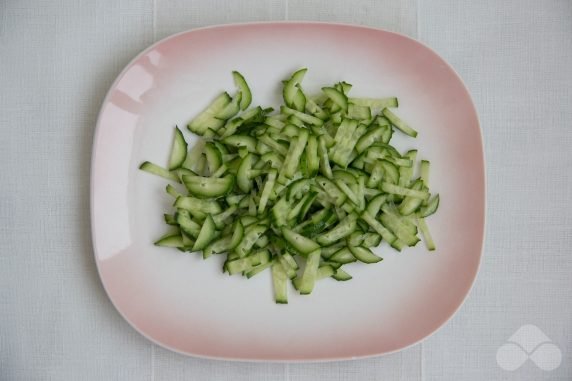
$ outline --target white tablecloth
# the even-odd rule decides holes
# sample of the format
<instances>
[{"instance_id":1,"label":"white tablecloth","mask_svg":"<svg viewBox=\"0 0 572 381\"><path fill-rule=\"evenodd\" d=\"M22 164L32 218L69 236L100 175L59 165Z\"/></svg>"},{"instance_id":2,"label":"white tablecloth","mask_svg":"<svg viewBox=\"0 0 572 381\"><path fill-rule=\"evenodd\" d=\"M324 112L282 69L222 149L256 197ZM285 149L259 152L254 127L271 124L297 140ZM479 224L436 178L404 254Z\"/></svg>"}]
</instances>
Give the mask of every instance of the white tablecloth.
<instances>
[{"instance_id":1,"label":"white tablecloth","mask_svg":"<svg viewBox=\"0 0 572 381\"><path fill-rule=\"evenodd\" d=\"M241 1L129 0L74 1L69 0L0 0L0 380L9 380L371 380L572 380L572 122L572 2L568 0L483 1L457 0L356 1L254 0ZM91 244L89 220L89 171L92 139L97 113L107 89L126 62L149 44L172 33L204 25L262 20L319 20L363 24L402 32L426 42L451 63L468 85L480 115L485 142L488 180L487 238L481 269L475 286L460 312L443 328L423 343L393 355L365 360L315 364L253 364L197 359L179 355L154 345L135 332L112 307L97 276ZM524 324L532 324L544 332L562 358L559 367L549 372L530 361L510 372L507 363L497 359L497 350ZM532 357L557 364L557 354L530 349ZM534 337L529 329L520 340L532 341Z\"/></svg>"}]
</instances>

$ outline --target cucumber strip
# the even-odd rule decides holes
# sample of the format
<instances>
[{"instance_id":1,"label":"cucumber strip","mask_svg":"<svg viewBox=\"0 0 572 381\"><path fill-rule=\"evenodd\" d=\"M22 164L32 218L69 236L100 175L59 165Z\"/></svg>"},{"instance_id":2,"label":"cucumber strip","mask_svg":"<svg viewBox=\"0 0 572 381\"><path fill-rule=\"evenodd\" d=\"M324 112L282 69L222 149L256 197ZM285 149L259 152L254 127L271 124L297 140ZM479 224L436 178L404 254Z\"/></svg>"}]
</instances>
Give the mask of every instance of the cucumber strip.
<instances>
[{"instance_id":1,"label":"cucumber strip","mask_svg":"<svg viewBox=\"0 0 572 381\"><path fill-rule=\"evenodd\" d=\"M214 144L210 143L206 143L204 149L208 167L211 174L215 173L220 167L222 164L222 155L218 149L216 148Z\"/></svg>"},{"instance_id":2,"label":"cucumber strip","mask_svg":"<svg viewBox=\"0 0 572 381\"><path fill-rule=\"evenodd\" d=\"M242 160L238 170L236 178L239 189L244 193L248 193L252 190L253 184L251 180L251 173L250 173L256 159L256 155L248 153Z\"/></svg>"},{"instance_id":3,"label":"cucumber strip","mask_svg":"<svg viewBox=\"0 0 572 381\"><path fill-rule=\"evenodd\" d=\"M375 231L387 242L391 244L392 242L396 240L396 236L373 217L367 212L365 212L359 217L364 221Z\"/></svg>"},{"instance_id":4,"label":"cucumber strip","mask_svg":"<svg viewBox=\"0 0 572 381\"><path fill-rule=\"evenodd\" d=\"M225 121L237 115L241 109L240 107L242 95L239 91L228 104L223 108L219 111L215 113L215 118ZM217 132L211 129L210 129L212 132ZM213 136L216 134L209 134Z\"/></svg>"},{"instance_id":5,"label":"cucumber strip","mask_svg":"<svg viewBox=\"0 0 572 381\"><path fill-rule=\"evenodd\" d=\"M314 287L321 256L320 255L320 250L319 248L308 254L308 255L305 267L297 287L298 291L303 295L311 293Z\"/></svg>"},{"instance_id":6,"label":"cucumber strip","mask_svg":"<svg viewBox=\"0 0 572 381\"><path fill-rule=\"evenodd\" d=\"M335 183L324 177L319 176L315 178L316 183L321 187L333 202L337 206L341 206L348 196L338 188Z\"/></svg>"},{"instance_id":7,"label":"cucumber strip","mask_svg":"<svg viewBox=\"0 0 572 381\"><path fill-rule=\"evenodd\" d=\"M371 129L361 136L357 143L356 142L355 148L358 153L362 153L373 144L377 142L381 141L385 133L386 133L387 127L383 126L376 126L372 129Z\"/></svg>"},{"instance_id":8,"label":"cucumber strip","mask_svg":"<svg viewBox=\"0 0 572 381\"><path fill-rule=\"evenodd\" d=\"M347 170L335 169L337 170L333 171L334 181L340 180L346 184L352 187L357 186L357 181L356 177L351 171Z\"/></svg>"},{"instance_id":9,"label":"cucumber strip","mask_svg":"<svg viewBox=\"0 0 572 381\"><path fill-rule=\"evenodd\" d=\"M352 201L356 206L359 205L359 200L356 194L349 188L347 184L342 181L338 179L337 179L333 181L341 191L346 195L348 199Z\"/></svg>"},{"instance_id":10,"label":"cucumber strip","mask_svg":"<svg viewBox=\"0 0 572 381\"><path fill-rule=\"evenodd\" d=\"M147 172L164 178L168 180L180 183L179 177L175 174L166 169L148 161L144 161L140 166L139 169Z\"/></svg>"},{"instance_id":11,"label":"cucumber strip","mask_svg":"<svg viewBox=\"0 0 572 381\"><path fill-rule=\"evenodd\" d=\"M289 220L293 220L297 219L297 218L301 212L304 205L309 198L312 194L313 193L306 193L302 199L298 201L294 207L289 211L287 219Z\"/></svg>"},{"instance_id":12,"label":"cucumber strip","mask_svg":"<svg viewBox=\"0 0 572 381\"><path fill-rule=\"evenodd\" d=\"M182 182L182 178L184 175L197 176L198 176L198 174L186 168L181 167L173 171L175 173L176 173L179 178Z\"/></svg>"},{"instance_id":13,"label":"cucumber strip","mask_svg":"<svg viewBox=\"0 0 572 381\"><path fill-rule=\"evenodd\" d=\"M323 209L313 214L309 219L293 228L292 230L305 236L312 237L318 234L326 228L327 228L329 219L332 215L331 211L327 209Z\"/></svg>"},{"instance_id":14,"label":"cucumber strip","mask_svg":"<svg viewBox=\"0 0 572 381\"><path fill-rule=\"evenodd\" d=\"M200 156L202 155L204 146L206 142L202 139L199 139L194 145L188 152L185 160L183 164L182 163L182 168L185 168L191 170L195 167L198 161Z\"/></svg>"},{"instance_id":15,"label":"cucumber strip","mask_svg":"<svg viewBox=\"0 0 572 381\"><path fill-rule=\"evenodd\" d=\"M212 218L211 215L207 215L207 217L204 222L198 235L195 243L192 249L194 251L202 250L215 238L216 234L216 227Z\"/></svg>"},{"instance_id":16,"label":"cucumber strip","mask_svg":"<svg viewBox=\"0 0 572 381\"><path fill-rule=\"evenodd\" d=\"M321 245L325 246L330 245L339 240L346 237L354 231L356 227L357 214L353 213L345 218L331 230L317 237L317 242Z\"/></svg>"},{"instance_id":17,"label":"cucumber strip","mask_svg":"<svg viewBox=\"0 0 572 381\"><path fill-rule=\"evenodd\" d=\"M215 198L223 196L230 192L234 185L235 177L231 175L228 175L220 178L216 178L196 176L183 176L183 182L190 194L199 198Z\"/></svg>"},{"instance_id":18,"label":"cucumber strip","mask_svg":"<svg viewBox=\"0 0 572 381\"><path fill-rule=\"evenodd\" d=\"M179 128L175 126L175 133L172 145L168 168L172 170L179 168L183 165L187 155L187 144L183 135Z\"/></svg>"},{"instance_id":19,"label":"cucumber strip","mask_svg":"<svg viewBox=\"0 0 572 381\"><path fill-rule=\"evenodd\" d=\"M194 244L194 242L192 238L185 233L181 231L181 235L184 247L183 250L188 252L192 252L192 247Z\"/></svg>"},{"instance_id":20,"label":"cucumber strip","mask_svg":"<svg viewBox=\"0 0 572 381\"><path fill-rule=\"evenodd\" d=\"M305 108L306 112L311 114L316 117L322 120L326 120L329 116L327 112L320 107L314 100L310 99L306 99L306 103Z\"/></svg>"},{"instance_id":21,"label":"cucumber strip","mask_svg":"<svg viewBox=\"0 0 572 381\"><path fill-rule=\"evenodd\" d=\"M305 130L300 130L298 137L292 142L290 146L282 167L280 173L280 175L290 179L293 177L296 170L298 166L300 157L304 150L306 146L308 138L308 131L304 129Z\"/></svg>"},{"instance_id":22,"label":"cucumber strip","mask_svg":"<svg viewBox=\"0 0 572 381\"><path fill-rule=\"evenodd\" d=\"M230 103L232 99L228 93L225 92L220 95L203 111L194 119L187 126L190 131L198 135L203 135L209 128L216 131L224 125L224 120L218 119L214 116L221 111Z\"/></svg>"},{"instance_id":23,"label":"cucumber strip","mask_svg":"<svg viewBox=\"0 0 572 381\"><path fill-rule=\"evenodd\" d=\"M202 153L199 157L197 162L195 166L195 172L200 176L207 175L206 170L207 164L206 160L206 156L203 154Z\"/></svg>"},{"instance_id":24,"label":"cucumber strip","mask_svg":"<svg viewBox=\"0 0 572 381\"><path fill-rule=\"evenodd\" d=\"M238 155L240 158L244 158L245 156L249 154L249 151L247 147L241 147L239 148L238 149ZM255 150L254 151L255 153Z\"/></svg>"},{"instance_id":25,"label":"cucumber strip","mask_svg":"<svg viewBox=\"0 0 572 381\"><path fill-rule=\"evenodd\" d=\"M283 263L289 267L295 269L293 270L297 270L300 268L299 267L297 263L293 257L289 253L285 253L281 256L280 260L284 262Z\"/></svg>"},{"instance_id":26,"label":"cucumber strip","mask_svg":"<svg viewBox=\"0 0 572 381\"><path fill-rule=\"evenodd\" d=\"M249 279L263 271L270 267L273 263L273 261L270 261L259 265L255 267L251 270L246 273L246 277Z\"/></svg>"},{"instance_id":27,"label":"cucumber strip","mask_svg":"<svg viewBox=\"0 0 572 381\"><path fill-rule=\"evenodd\" d=\"M176 199L180 196L183 196L170 184L169 183L166 187L166 192L172 197Z\"/></svg>"},{"instance_id":28,"label":"cucumber strip","mask_svg":"<svg viewBox=\"0 0 572 381\"><path fill-rule=\"evenodd\" d=\"M274 262L271 267L272 271L272 277L273 281L274 293L275 302L279 304L288 304L288 299L287 280L289 279L285 270L280 262Z\"/></svg>"},{"instance_id":29,"label":"cucumber strip","mask_svg":"<svg viewBox=\"0 0 572 381\"><path fill-rule=\"evenodd\" d=\"M391 230L398 239L403 242L409 246L414 246L419 240L416 235L417 233L417 227L413 225L409 226L404 222L405 220L393 214L385 212L387 211L383 209L385 213L380 216L380 221L387 229Z\"/></svg>"},{"instance_id":30,"label":"cucumber strip","mask_svg":"<svg viewBox=\"0 0 572 381\"><path fill-rule=\"evenodd\" d=\"M335 85L335 88L342 91L345 95L347 95L353 86L350 84L344 81L342 81Z\"/></svg>"},{"instance_id":31,"label":"cucumber strip","mask_svg":"<svg viewBox=\"0 0 572 381\"><path fill-rule=\"evenodd\" d=\"M223 164L210 176L213 178L218 178L225 174L228 169L228 167L224 164Z\"/></svg>"},{"instance_id":32,"label":"cucumber strip","mask_svg":"<svg viewBox=\"0 0 572 381\"><path fill-rule=\"evenodd\" d=\"M289 201L293 200L298 199L304 195L304 194L308 193L313 183L313 181L309 179L298 179L288 186L287 195Z\"/></svg>"},{"instance_id":33,"label":"cucumber strip","mask_svg":"<svg viewBox=\"0 0 572 381\"><path fill-rule=\"evenodd\" d=\"M217 141L212 141L212 143L220 152L222 156L229 154L229 152L227 148L221 143Z\"/></svg>"},{"instance_id":34,"label":"cucumber strip","mask_svg":"<svg viewBox=\"0 0 572 381\"><path fill-rule=\"evenodd\" d=\"M349 98L350 104L369 107L375 110L381 110L385 108L394 107L398 107L398 99L395 97L390 97L388 98Z\"/></svg>"},{"instance_id":35,"label":"cucumber strip","mask_svg":"<svg viewBox=\"0 0 572 381\"><path fill-rule=\"evenodd\" d=\"M227 122L225 126L217 131L217 134L221 137L219 138L224 139L235 134L238 129L245 123L245 120L241 117L237 117Z\"/></svg>"},{"instance_id":36,"label":"cucumber strip","mask_svg":"<svg viewBox=\"0 0 572 381\"><path fill-rule=\"evenodd\" d=\"M420 163L420 177L426 187L429 187L429 180L430 166L430 162L425 160L421 160Z\"/></svg>"},{"instance_id":37,"label":"cucumber strip","mask_svg":"<svg viewBox=\"0 0 572 381\"><path fill-rule=\"evenodd\" d=\"M262 155L269 152L272 152L272 149L268 146L260 141L257 141L255 150L257 154Z\"/></svg>"},{"instance_id":38,"label":"cucumber strip","mask_svg":"<svg viewBox=\"0 0 572 381\"><path fill-rule=\"evenodd\" d=\"M225 201L226 199L227 204L232 205L238 205L246 196L242 194L231 194L227 196L226 195Z\"/></svg>"},{"instance_id":39,"label":"cucumber strip","mask_svg":"<svg viewBox=\"0 0 572 381\"><path fill-rule=\"evenodd\" d=\"M203 250L203 259L207 259L209 257L213 254L218 254L229 250L230 245L232 237L228 236L225 236L207 245Z\"/></svg>"},{"instance_id":40,"label":"cucumber strip","mask_svg":"<svg viewBox=\"0 0 572 381\"><path fill-rule=\"evenodd\" d=\"M340 268L338 268L333 276L331 277L338 281L347 281L352 279L352 276Z\"/></svg>"},{"instance_id":41,"label":"cucumber strip","mask_svg":"<svg viewBox=\"0 0 572 381\"><path fill-rule=\"evenodd\" d=\"M239 148L244 147L250 152L256 152L256 140L252 137L245 135L233 135L225 138L221 140L222 143L229 146Z\"/></svg>"},{"instance_id":42,"label":"cucumber strip","mask_svg":"<svg viewBox=\"0 0 572 381\"><path fill-rule=\"evenodd\" d=\"M363 231L358 229L349 235L346 239L347 246L360 246L365 238L364 233Z\"/></svg>"},{"instance_id":43,"label":"cucumber strip","mask_svg":"<svg viewBox=\"0 0 572 381\"><path fill-rule=\"evenodd\" d=\"M286 105L290 107L294 107L294 100L298 93L302 93L300 89L297 86L303 79L307 71L307 68L302 68L292 74L291 78L286 82L283 88L283 98ZM297 109L300 111L304 111L303 107L302 109ZM296 106L300 106L298 103Z\"/></svg>"},{"instance_id":44,"label":"cucumber strip","mask_svg":"<svg viewBox=\"0 0 572 381\"><path fill-rule=\"evenodd\" d=\"M262 264L267 264L270 260L270 253L266 250L262 250L247 257L234 259L226 262L226 267L230 275L251 271L254 268Z\"/></svg>"},{"instance_id":45,"label":"cucumber strip","mask_svg":"<svg viewBox=\"0 0 572 381\"><path fill-rule=\"evenodd\" d=\"M361 246L369 248L372 247L377 247L380 243L382 239L382 238L379 234L371 232L363 234L363 240L361 244Z\"/></svg>"},{"instance_id":46,"label":"cucumber strip","mask_svg":"<svg viewBox=\"0 0 572 381\"><path fill-rule=\"evenodd\" d=\"M306 152L306 160L307 172L309 177L314 177L317 175L319 168L318 145L318 140L316 136L310 135L308 138L305 154Z\"/></svg>"},{"instance_id":47,"label":"cucumber strip","mask_svg":"<svg viewBox=\"0 0 572 381\"><path fill-rule=\"evenodd\" d=\"M391 122L391 124L407 135L411 136L412 137L416 137L418 133L396 115L387 108L384 108L382 112L385 117Z\"/></svg>"},{"instance_id":48,"label":"cucumber strip","mask_svg":"<svg viewBox=\"0 0 572 381\"><path fill-rule=\"evenodd\" d=\"M352 253L348 247L343 247L335 253L329 258L329 260L337 263L344 264L355 262L356 260L355 256Z\"/></svg>"},{"instance_id":49,"label":"cucumber strip","mask_svg":"<svg viewBox=\"0 0 572 381\"><path fill-rule=\"evenodd\" d=\"M225 210L221 213L217 214L212 217L214 222L217 229L223 229L225 225L225 223L224 222L234 214L235 214L238 209L239 208L235 205L231 205Z\"/></svg>"},{"instance_id":50,"label":"cucumber strip","mask_svg":"<svg viewBox=\"0 0 572 381\"><path fill-rule=\"evenodd\" d=\"M399 178L398 185L404 187L409 187L413 174L413 166L411 165L409 166L403 166L399 168ZM417 155L417 150L409 150L405 156L411 161L411 163L415 162Z\"/></svg>"},{"instance_id":51,"label":"cucumber strip","mask_svg":"<svg viewBox=\"0 0 572 381\"><path fill-rule=\"evenodd\" d=\"M179 209L175 215L175 219L181 230L186 234L194 238L197 238L200 232L201 228L199 224L192 220L189 212L183 209Z\"/></svg>"},{"instance_id":52,"label":"cucumber strip","mask_svg":"<svg viewBox=\"0 0 572 381\"><path fill-rule=\"evenodd\" d=\"M275 116L269 116L265 119L264 123L268 126L272 127L278 130L280 130L284 128L285 124L281 119L279 119L277 115Z\"/></svg>"},{"instance_id":53,"label":"cucumber strip","mask_svg":"<svg viewBox=\"0 0 572 381\"><path fill-rule=\"evenodd\" d=\"M276 153L275 152L271 152L265 154L260 157L260 159L255 166L257 169L260 165L260 168L264 167L265 165L269 165L271 168L276 169L280 169L283 164L283 158Z\"/></svg>"},{"instance_id":54,"label":"cucumber strip","mask_svg":"<svg viewBox=\"0 0 572 381\"><path fill-rule=\"evenodd\" d=\"M370 202L368 203L366 211L371 216L375 216L378 214L381 207L386 201L387 197L383 194L379 194L370 200Z\"/></svg>"},{"instance_id":55,"label":"cucumber strip","mask_svg":"<svg viewBox=\"0 0 572 381\"><path fill-rule=\"evenodd\" d=\"M324 121L321 119L317 117L290 108L286 106L281 106L281 113L287 115L296 117L299 121L303 122L303 123L312 125L319 126L323 125Z\"/></svg>"},{"instance_id":56,"label":"cucumber strip","mask_svg":"<svg viewBox=\"0 0 572 381\"><path fill-rule=\"evenodd\" d=\"M298 251L303 254L308 254L315 251L320 249L320 247L317 243L312 240L305 237L287 228L282 228L281 232L285 240L293 247Z\"/></svg>"},{"instance_id":57,"label":"cucumber strip","mask_svg":"<svg viewBox=\"0 0 572 381\"><path fill-rule=\"evenodd\" d=\"M427 191L410 189L389 183L385 182L381 182L381 188L384 192L397 195L404 196L408 196L418 198L424 200L428 199L429 195Z\"/></svg>"},{"instance_id":58,"label":"cucumber strip","mask_svg":"<svg viewBox=\"0 0 572 381\"><path fill-rule=\"evenodd\" d=\"M401 167L405 167L409 168L412 167L413 163L410 159L400 158L398 158L389 156L385 159L391 162L397 166Z\"/></svg>"},{"instance_id":59,"label":"cucumber strip","mask_svg":"<svg viewBox=\"0 0 572 381\"><path fill-rule=\"evenodd\" d=\"M427 217L435 213L438 208L440 199L438 194L428 200L428 204L427 205L422 207L419 211L419 216L422 217Z\"/></svg>"},{"instance_id":60,"label":"cucumber strip","mask_svg":"<svg viewBox=\"0 0 572 381\"><path fill-rule=\"evenodd\" d=\"M331 87L323 87L322 90L326 96L330 99L331 99L333 103L337 105L344 113L348 111L348 98L343 92Z\"/></svg>"},{"instance_id":61,"label":"cucumber strip","mask_svg":"<svg viewBox=\"0 0 572 381\"><path fill-rule=\"evenodd\" d=\"M399 220L400 224L402 224L407 227L411 234L416 234L417 230L415 222L413 217L408 217L400 215L400 214L394 204L384 204L381 209L384 214L390 215Z\"/></svg>"},{"instance_id":62,"label":"cucumber strip","mask_svg":"<svg viewBox=\"0 0 572 381\"><path fill-rule=\"evenodd\" d=\"M318 268L316 276L316 280L320 280L323 279L328 278L334 275L336 270L330 265L323 265Z\"/></svg>"},{"instance_id":63,"label":"cucumber strip","mask_svg":"<svg viewBox=\"0 0 572 381\"><path fill-rule=\"evenodd\" d=\"M279 260L286 274L289 279L293 279L296 278L297 274L297 272L295 268L288 266L288 264L284 262L283 257L284 256L279 256ZM286 253L286 254L290 255L287 253Z\"/></svg>"},{"instance_id":64,"label":"cucumber strip","mask_svg":"<svg viewBox=\"0 0 572 381\"><path fill-rule=\"evenodd\" d=\"M327 260L331 257L337 252L344 247L345 247L346 243L344 241L340 241L330 246L323 246L321 249L321 254L322 258Z\"/></svg>"},{"instance_id":65,"label":"cucumber strip","mask_svg":"<svg viewBox=\"0 0 572 381\"><path fill-rule=\"evenodd\" d=\"M318 138L318 144L319 164L320 172L327 178L331 179L333 175L332 176L332 171L330 166L330 162L326 145L326 140L323 135Z\"/></svg>"},{"instance_id":66,"label":"cucumber strip","mask_svg":"<svg viewBox=\"0 0 572 381\"><path fill-rule=\"evenodd\" d=\"M284 196L275 204L271 211L273 223L277 228L279 228L287 224L287 217L290 206L285 196Z\"/></svg>"},{"instance_id":67,"label":"cucumber strip","mask_svg":"<svg viewBox=\"0 0 572 381\"><path fill-rule=\"evenodd\" d=\"M267 226L258 224L247 227L245 232L243 238L239 244L235 249L235 252L242 258L248 255L252 249L256 241L265 233L268 228Z\"/></svg>"},{"instance_id":68,"label":"cucumber strip","mask_svg":"<svg viewBox=\"0 0 572 381\"><path fill-rule=\"evenodd\" d=\"M305 217L311 207L316 199L318 194L317 192L310 192L308 198L306 198L298 215L298 222L301 222Z\"/></svg>"},{"instance_id":69,"label":"cucumber strip","mask_svg":"<svg viewBox=\"0 0 572 381\"><path fill-rule=\"evenodd\" d=\"M267 135L263 135L259 137L259 140L266 145L282 156L286 156L288 152L288 150L287 146L283 145L284 144L278 142Z\"/></svg>"},{"instance_id":70,"label":"cucumber strip","mask_svg":"<svg viewBox=\"0 0 572 381\"><path fill-rule=\"evenodd\" d=\"M384 174L384 182L388 182L392 184L397 184L399 180L399 172L397 167L392 163L386 160L381 160L379 162L383 168Z\"/></svg>"},{"instance_id":71,"label":"cucumber strip","mask_svg":"<svg viewBox=\"0 0 572 381\"><path fill-rule=\"evenodd\" d=\"M366 184L368 188L374 188L378 186L383 179L384 175L384 170L382 164L378 162L377 161L374 165L368 180L367 184Z\"/></svg>"},{"instance_id":72,"label":"cucumber strip","mask_svg":"<svg viewBox=\"0 0 572 381\"><path fill-rule=\"evenodd\" d=\"M424 200L420 198L408 196L404 198L399 207L399 213L404 216L407 216L415 212L422 204ZM415 190L421 190L423 186L423 182L421 180L417 180L410 189Z\"/></svg>"},{"instance_id":73,"label":"cucumber strip","mask_svg":"<svg viewBox=\"0 0 572 381\"><path fill-rule=\"evenodd\" d=\"M355 258L360 261L364 263L370 264L371 263L376 263L382 260L382 258L376 255L368 249L363 247L357 246L354 247L350 246L349 249Z\"/></svg>"},{"instance_id":74,"label":"cucumber strip","mask_svg":"<svg viewBox=\"0 0 572 381\"><path fill-rule=\"evenodd\" d=\"M281 132L281 138L284 140L289 142L292 139L289 139L299 135L301 129L305 129L305 127L302 122L298 119L290 115L289 119L291 123L286 125L284 129Z\"/></svg>"},{"instance_id":75,"label":"cucumber strip","mask_svg":"<svg viewBox=\"0 0 572 381\"><path fill-rule=\"evenodd\" d=\"M372 113L370 108L371 107L367 106L358 105L350 103L348 106L348 117L352 119L368 121L370 121L372 117Z\"/></svg>"},{"instance_id":76,"label":"cucumber strip","mask_svg":"<svg viewBox=\"0 0 572 381\"><path fill-rule=\"evenodd\" d=\"M333 125L337 126L342 122L344 114L346 114L341 111L339 111L332 114L331 113L330 119L333 124ZM338 107L340 106L334 105Z\"/></svg>"},{"instance_id":77,"label":"cucumber strip","mask_svg":"<svg viewBox=\"0 0 572 381\"><path fill-rule=\"evenodd\" d=\"M365 209L366 202L365 197L365 175L364 177L363 175L358 177L358 190L356 195L358 199L358 209L361 211Z\"/></svg>"},{"instance_id":78,"label":"cucumber strip","mask_svg":"<svg viewBox=\"0 0 572 381\"><path fill-rule=\"evenodd\" d=\"M275 169L269 171L262 193L258 207L258 214L263 213L266 208L267 203L272 190L274 188L277 172Z\"/></svg>"},{"instance_id":79,"label":"cucumber strip","mask_svg":"<svg viewBox=\"0 0 572 381\"><path fill-rule=\"evenodd\" d=\"M367 185L364 192L366 199L366 200L370 200L375 197L383 193L377 189L368 188Z\"/></svg>"},{"instance_id":80,"label":"cucumber strip","mask_svg":"<svg viewBox=\"0 0 572 381\"><path fill-rule=\"evenodd\" d=\"M381 115L378 115L377 119L376 120L377 125L391 127L391 125L390 121L388 119ZM389 128L389 131L393 131L391 130L393 129ZM386 143L388 142L383 142Z\"/></svg>"},{"instance_id":81,"label":"cucumber strip","mask_svg":"<svg viewBox=\"0 0 572 381\"><path fill-rule=\"evenodd\" d=\"M183 241L181 235L182 234L177 234L168 236L161 238L154 243L154 245L159 246L167 247L182 248L184 247Z\"/></svg>"},{"instance_id":82,"label":"cucumber strip","mask_svg":"<svg viewBox=\"0 0 572 381\"><path fill-rule=\"evenodd\" d=\"M321 137L324 141L326 148L332 147L335 143L329 132L322 126L310 126L310 130L319 138Z\"/></svg>"},{"instance_id":83,"label":"cucumber strip","mask_svg":"<svg viewBox=\"0 0 572 381\"><path fill-rule=\"evenodd\" d=\"M177 198L174 204L174 207L184 209L190 212L197 211L210 214L217 214L222 212L222 208L216 201L212 200L206 200L193 197L184 197L182 196Z\"/></svg>"},{"instance_id":84,"label":"cucumber strip","mask_svg":"<svg viewBox=\"0 0 572 381\"><path fill-rule=\"evenodd\" d=\"M351 152L356 144L359 137L356 131L358 125L357 121L349 119L343 119L337 130L335 138L335 144L329 152L329 156L332 161L344 168L348 165Z\"/></svg>"},{"instance_id":85,"label":"cucumber strip","mask_svg":"<svg viewBox=\"0 0 572 381\"><path fill-rule=\"evenodd\" d=\"M244 236L244 229L243 225L240 220L236 222L232 237L228 247L228 250L233 250L239 245L242 240Z\"/></svg>"},{"instance_id":86,"label":"cucumber strip","mask_svg":"<svg viewBox=\"0 0 572 381\"><path fill-rule=\"evenodd\" d=\"M423 237L426 247L429 251L434 251L436 248L435 244L431 235L428 227L423 217L420 217L417 219L417 223L420 231Z\"/></svg>"},{"instance_id":87,"label":"cucumber strip","mask_svg":"<svg viewBox=\"0 0 572 381\"><path fill-rule=\"evenodd\" d=\"M256 217L257 215L256 200L255 202L254 195L254 189L251 193L251 197L249 198L248 211L249 215Z\"/></svg>"},{"instance_id":88,"label":"cucumber strip","mask_svg":"<svg viewBox=\"0 0 572 381\"><path fill-rule=\"evenodd\" d=\"M239 90L241 95L240 104L240 110L246 110L251 103L252 99L252 94L250 88L242 74L237 71L233 71L232 74L235 83Z\"/></svg>"},{"instance_id":89,"label":"cucumber strip","mask_svg":"<svg viewBox=\"0 0 572 381\"><path fill-rule=\"evenodd\" d=\"M167 225L178 226L178 222L177 224L176 219L173 215L168 214L164 214L164 220Z\"/></svg>"}]
</instances>

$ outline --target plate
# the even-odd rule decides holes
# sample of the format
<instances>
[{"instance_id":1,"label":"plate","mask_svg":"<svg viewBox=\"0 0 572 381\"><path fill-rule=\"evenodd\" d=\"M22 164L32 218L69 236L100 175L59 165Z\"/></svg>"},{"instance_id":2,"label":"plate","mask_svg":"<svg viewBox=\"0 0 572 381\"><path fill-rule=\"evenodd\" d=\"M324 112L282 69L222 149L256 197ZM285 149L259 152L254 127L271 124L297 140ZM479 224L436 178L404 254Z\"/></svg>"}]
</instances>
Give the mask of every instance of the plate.
<instances>
[{"instance_id":1,"label":"plate","mask_svg":"<svg viewBox=\"0 0 572 381\"><path fill-rule=\"evenodd\" d=\"M395 352L422 340L443 325L463 303L478 272L483 242L485 199L485 182L482 140L477 115L467 90L454 70L431 49L408 37L386 31L356 26L320 23L263 23L218 26L184 32L167 38L146 49L125 68L110 89L100 112L94 142L91 179L92 230L96 261L102 282L117 311L139 332L157 344L187 355L233 360L304 361L352 359ZM435 252L428 252L421 243L398 254L385 245L376 250L385 260L375 265L352 264L347 268L354 278L350 282L320 281L309 297L290 292L289 305L274 304L269 270L250 280L222 275L222 255L203 262L200 256L153 246L152 242L166 230L161 215L171 209L171 200L164 194L165 181L136 169L143 160L166 164L175 125L184 126L222 90L235 88L230 72L238 69L248 80L254 95L253 104L280 105L280 81L302 66L309 69L303 84L307 93L317 92L321 86L343 80L353 84L353 96L372 97L398 96L400 103L397 113L419 131L418 139L399 137L397 144L403 149L416 147L432 164L431 189L441 194L441 209L427 220L438 247Z\"/></svg>"}]
</instances>

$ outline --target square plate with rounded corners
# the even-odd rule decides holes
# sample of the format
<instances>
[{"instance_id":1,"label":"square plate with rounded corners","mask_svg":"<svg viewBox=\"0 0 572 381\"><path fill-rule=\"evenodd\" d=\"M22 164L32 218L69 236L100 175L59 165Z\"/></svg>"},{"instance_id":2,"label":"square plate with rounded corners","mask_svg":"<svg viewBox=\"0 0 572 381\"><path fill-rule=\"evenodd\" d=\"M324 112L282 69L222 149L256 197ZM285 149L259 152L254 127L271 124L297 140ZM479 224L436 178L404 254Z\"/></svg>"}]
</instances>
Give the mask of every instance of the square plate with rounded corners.
<instances>
[{"instance_id":1,"label":"square plate with rounded corners","mask_svg":"<svg viewBox=\"0 0 572 381\"><path fill-rule=\"evenodd\" d=\"M484 159L481 134L475 108L461 79L443 59L421 43L397 33L357 26L304 22L225 25L188 31L163 39L144 51L126 67L110 89L100 113L94 141L91 187L92 232L97 265L104 287L117 310L137 330L155 343L181 353L203 357L240 360L307 361L349 359L391 353L420 341L442 326L457 310L470 290L479 266L483 242L485 199ZM144 159L166 165L175 124L183 127L221 91L235 89L230 72L238 69L246 78L254 92L253 104L276 106L281 103L280 81L302 66L309 69L303 84L306 93L316 93L322 86L343 80L353 84L352 95L363 97L398 96L400 103L397 113L420 132L416 140L398 135L396 143L400 149L419 148L419 158L432 161L431 188L441 196L441 209L427 220L438 247L430 254L421 243L398 254L385 244L376 250L385 260L375 265L352 264L346 267L353 277L350 282L320 281L309 297L290 292L289 305L274 304L269 270L250 280L237 276L230 277L221 273L222 255L203 261L200 256L153 246L153 241L165 231L162 214L171 210L172 200L164 193L165 181L137 170Z\"/></svg>"}]
</instances>

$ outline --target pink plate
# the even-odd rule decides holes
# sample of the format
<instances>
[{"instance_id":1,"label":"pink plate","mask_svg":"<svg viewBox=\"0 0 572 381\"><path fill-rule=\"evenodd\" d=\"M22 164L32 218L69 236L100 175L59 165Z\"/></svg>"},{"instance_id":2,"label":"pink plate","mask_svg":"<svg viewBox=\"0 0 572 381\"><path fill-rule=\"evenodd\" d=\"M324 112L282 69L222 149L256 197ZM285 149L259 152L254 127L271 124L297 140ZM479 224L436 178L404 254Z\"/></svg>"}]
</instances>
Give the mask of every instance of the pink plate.
<instances>
[{"instance_id":1,"label":"pink plate","mask_svg":"<svg viewBox=\"0 0 572 381\"><path fill-rule=\"evenodd\" d=\"M395 352L420 341L442 326L462 304L477 274L482 250L485 209L485 181L482 139L475 108L463 83L450 66L428 47L402 35L364 27L319 23L263 23L211 27L184 32L159 41L135 58L122 72L109 91L100 112L93 148L91 191L92 230L97 265L104 287L117 310L135 329L154 342L175 351L194 356L239 360L302 361L351 359ZM166 165L175 125L183 126L221 91L234 89L231 70L242 71L252 88L255 104L278 106L280 99L280 80L299 67L309 68L303 86L308 93L316 93L321 86L342 80L353 83L352 96L373 97L397 96L401 102L397 113L419 131L418 139L397 136L399 149L419 148L419 157L432 161L431 188L442 196L439 212L427 219L438 248L431 254L420 244L399 254L383 244L377 251L386 260L375 265L351 264L346 269L354 276L350 282L320 281L310 297L290 292L289 305L274 304L269 270L249 280L221 273L222 255L205 261L198 256L153 246L152 242L165 231L162 214L171 210L172 200L164 193L165 181L136 169L143 159Z\"/></svg>"}]
</instances>

